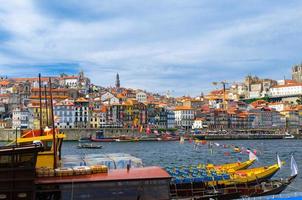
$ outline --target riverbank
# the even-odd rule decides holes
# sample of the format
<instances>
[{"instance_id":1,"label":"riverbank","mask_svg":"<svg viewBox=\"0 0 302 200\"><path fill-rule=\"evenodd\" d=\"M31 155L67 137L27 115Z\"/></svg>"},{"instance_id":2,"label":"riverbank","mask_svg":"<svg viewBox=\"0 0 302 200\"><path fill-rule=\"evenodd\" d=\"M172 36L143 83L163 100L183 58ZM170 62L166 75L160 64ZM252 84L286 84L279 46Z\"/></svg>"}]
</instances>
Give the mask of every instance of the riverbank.
<instances>
[{"instance_id":1,"label":"riverbank","mask_svg":"<svg viewBox=\"0 0 302 200\"><path fill-rule=\"evenodd\" d=\"M267 139L283 139L285 135L283 134L262 133L256 134L257 133L252 134L248 133L223 133L225 134L217 133L206 134L198 135L197 139L214 140L255 140L260 139L258 140ZM66 136L65 141L76 141L82 137L88 137L95 134L98 129L87 128L85 129L61 129L60 131L65 133ZM147 134L142 133L135 129L108 128L104 129L104 137L117 137L123 135L133 137L139 137ZM20 132L13 129L0 129L0 141L13 141L16 137L16 133L19 138ZM302 139L302 134L295 134L295 139Z\"/></svg>"}]
</instances>

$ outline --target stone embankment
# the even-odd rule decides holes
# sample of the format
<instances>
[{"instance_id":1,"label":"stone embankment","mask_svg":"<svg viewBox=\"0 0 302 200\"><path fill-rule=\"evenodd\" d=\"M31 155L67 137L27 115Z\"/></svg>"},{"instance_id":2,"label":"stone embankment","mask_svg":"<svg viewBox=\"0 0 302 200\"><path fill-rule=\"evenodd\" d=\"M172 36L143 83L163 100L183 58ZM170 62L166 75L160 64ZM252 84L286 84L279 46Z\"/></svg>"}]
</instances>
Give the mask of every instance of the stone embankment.
<instances>
[{"instance_id":1,"label":"stone embankment","mask_svg":"<svg viewBox=\"0 0 302 200\"><path fill-rule=\"evenodd\" d=\"M82 137L89 137L90 135L94 136L96 132L97 131L101 129L81 128L83 129L78 128L76 129L60 129L60 132L62 132L66 134L66 136L65 140L77 140ZM134 129L135 130L130 129L112 128L106 128L108 129L103 129L104 131L104 136L107 137L122 136L120 135L134 136L134 137L142 135L138 130ZM15 140L16 136L16 132L18 137L20 134L19 130L17 131L13 129L0 129L0 141L10 141Z\"/></svg>"},{"instance_id":2,"label":"stone embankment","mask_svg":"<svg viewBox=\"0 0 302 200\"><path fill-rule=\"evenodd\" d=\"M271 134L263 133L256 134L244 133L235 133L219 134L215 133L217 134L208 134L204 135L199 139L214 140L219 140L254 139L281 139L285 136L284 135L279 133L279 134L273 133L275 134L269 133ZM83 129L78 128L76 129L61 129L60 131L66 134L66 136L65 140L77 140L82 137L89 137L90 135L95 136L96 131L100 130L101 129L81 128ZM129 136L137 137L143 135L145 135L145 133L141 133L136 129L131 129L111 128L105 128L104 131L104 136L107 137L112 137L124 135ZM13 129L0 129L0 141L12 141L16 139L16 133L18 138L21 132ZM302 138L302 134L294 134L295 138Z\"/></svg>"}]
</instances>

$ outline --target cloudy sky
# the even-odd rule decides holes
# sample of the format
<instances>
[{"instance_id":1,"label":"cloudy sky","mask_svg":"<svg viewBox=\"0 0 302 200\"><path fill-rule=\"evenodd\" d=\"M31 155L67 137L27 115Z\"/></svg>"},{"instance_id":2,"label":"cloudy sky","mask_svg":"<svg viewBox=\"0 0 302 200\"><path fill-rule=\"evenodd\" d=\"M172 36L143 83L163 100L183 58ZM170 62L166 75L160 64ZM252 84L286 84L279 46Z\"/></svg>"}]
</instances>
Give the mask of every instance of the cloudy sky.
<instances>
[{"instance_id":1,"label":"cloudy sky","mask_svg":"<svg viewBox=\"0 0 302 200\"><path fill-rule=\"evenodd\" d=\"M234 81L240 81L247 73L277 79L282 79L284 75L290 79L291 65L302 62L302 1L295 1L273 0L269 1L257 0L225 0L221 1L203 0L90 0L83 1L79 0L0 0L0 75L17 76L36 76L40 72L45 75L53 75L64 72L71 74L83 70L91 78L93 82L103 86L114 85L115 73L120 73L122 86L146 89L151 91L163 93L168 90L173 91L173 95L197 95L202 91L206 92L213 88L210 82L223 80Z\"/></svg>"}]
</instances>

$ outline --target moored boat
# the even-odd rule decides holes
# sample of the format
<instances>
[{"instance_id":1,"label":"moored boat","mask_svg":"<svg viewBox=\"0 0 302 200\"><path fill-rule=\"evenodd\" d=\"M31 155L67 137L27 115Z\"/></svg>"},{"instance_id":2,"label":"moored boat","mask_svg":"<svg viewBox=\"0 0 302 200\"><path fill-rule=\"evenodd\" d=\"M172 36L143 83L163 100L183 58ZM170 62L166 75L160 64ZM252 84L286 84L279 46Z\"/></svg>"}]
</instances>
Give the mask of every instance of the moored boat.
<instances>
[{"instance_id":1,"label":"moored boat","mask_svg":"<svg viewBox=\"0 0 302 200\"><path fill-rule=\"evenodd\" d=\"M99 145L91 143L79 143L77 147L80 148L95 149L100 149L104 146L100 145Z\"/></svg>"}]
</instances>

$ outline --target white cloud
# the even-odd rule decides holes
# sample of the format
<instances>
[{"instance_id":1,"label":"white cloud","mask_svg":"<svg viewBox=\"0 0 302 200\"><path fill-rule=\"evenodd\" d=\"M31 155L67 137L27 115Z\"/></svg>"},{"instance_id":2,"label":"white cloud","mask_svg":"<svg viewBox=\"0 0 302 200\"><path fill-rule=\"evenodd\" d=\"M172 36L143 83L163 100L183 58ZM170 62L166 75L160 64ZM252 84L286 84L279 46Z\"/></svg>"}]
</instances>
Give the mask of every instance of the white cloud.
<instances>
[{"instance_id":1,"label":"white cloud","mask_svg":"<svg viewBox=\"0 0 302 200\"><path fill-rule=\"evenodd\" d=\"M267 67L262 72L274 71L272 67L278 59L282 64L286 63L288 67L300 58L298 53L293 53L293 47L297 52L301 48L283 35L294 36L297 32L301 32L301 4L288 5L261 8L257 14L245 15L239 12L241 7L248 11L248 6L240 4L233 4L239 8L233 10L222 10L219 5L215 11L215 3L210 2L199 4L193 1L174 4L174 1L149 3L137 1L127 1L127 3L116 4L108 2L90 1L81 8L82 3L71 1L65 6L79 8L79 16L56 15L41 9L34 1L9 1L0 8L0 29L8 31L11 35L11 39L3 42L3 46L9 53L0 50L0 69L2 73L8 72L13 74L18 74L13 70L9 72L9 66L32 65L59 63L78 63L92 78L97 83L104 85L113 84L114 74L120 72L126 86L141 87L150 90L178 90L178 94L187 93L198 94L202 88L207 88L213 79L234 79L234 74L242 75L248 72L255 72L251 68ZM78 19L89 14L92 16L87 20ZM37 70L33 70L35 74Z\"/></svg>"}]
</instances>

